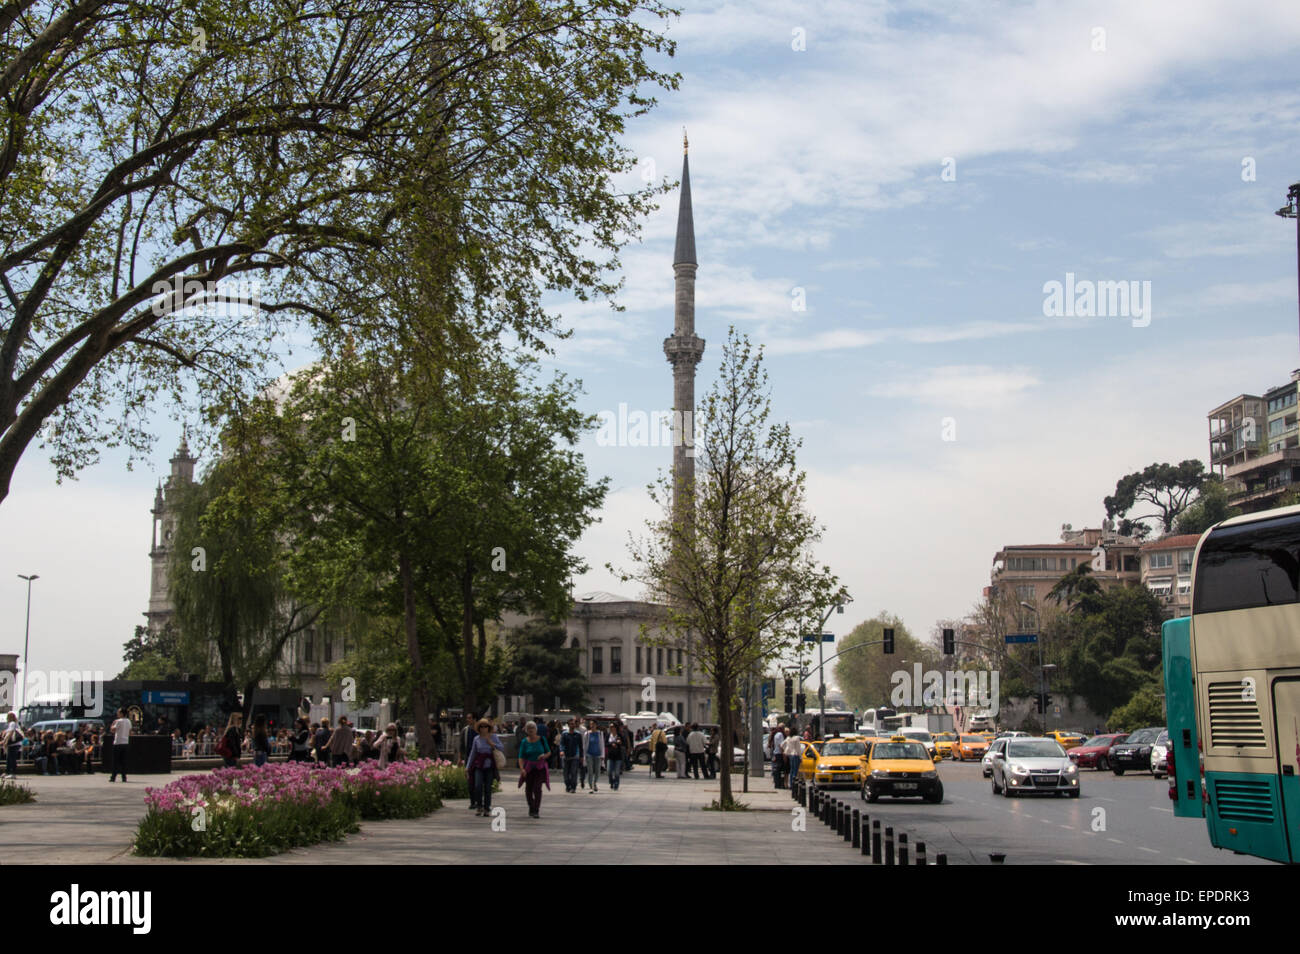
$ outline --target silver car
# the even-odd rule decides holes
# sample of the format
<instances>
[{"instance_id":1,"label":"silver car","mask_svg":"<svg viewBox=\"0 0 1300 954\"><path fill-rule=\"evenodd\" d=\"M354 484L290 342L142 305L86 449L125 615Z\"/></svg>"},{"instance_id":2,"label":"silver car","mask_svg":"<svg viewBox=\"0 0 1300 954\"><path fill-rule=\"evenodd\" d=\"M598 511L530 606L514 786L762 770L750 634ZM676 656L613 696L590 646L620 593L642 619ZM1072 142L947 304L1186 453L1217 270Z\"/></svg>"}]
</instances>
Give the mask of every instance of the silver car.
<instances>
[{"instance_id":1,"label":"silver car","mask_svg":"<svg viewBox=\"0 0 1300 954\"><path fill-rule=\"evenodd\" d=\"M1004 737L991 742L986 752L981 761L983 777L988 778L992 777L992 763L994 754L1003 750L1007 741Z\"/></svg>"},{"instance_id":2,"label":"silver car","mask_svg":"<svg viewBox=\"0 0 1300 954\"><path fill-rule=\"evenodd\" d=\"M1005 740L1005 747L992 755L991 764L992 792L1009 798L1024 792L1062 794L1075 798L1080 795L1078 767L1067 757L1065 750L1055 740L1046 738L1009 738Z\"/></svg>"}]
</instances>

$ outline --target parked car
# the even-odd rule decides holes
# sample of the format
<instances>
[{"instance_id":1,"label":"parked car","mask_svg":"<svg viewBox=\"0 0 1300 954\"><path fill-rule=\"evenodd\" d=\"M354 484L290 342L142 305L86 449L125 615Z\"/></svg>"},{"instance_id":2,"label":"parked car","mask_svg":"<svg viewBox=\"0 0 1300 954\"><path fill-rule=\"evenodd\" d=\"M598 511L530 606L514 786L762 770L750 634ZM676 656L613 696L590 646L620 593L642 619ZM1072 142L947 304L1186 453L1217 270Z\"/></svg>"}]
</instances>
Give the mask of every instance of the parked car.
<instances>
[{"instance_id":1,"label":"parked car","mask_svg":"<svg viewBox=\"0 0 1300 954\"><path fill-rule=\"evenodd\" d=\"M1136 730L1124 741L1113 746L1109 755L1113 773L1119 776L1129 769L1149 771L1151 763L1151 752L1157 738L1166 731L1164 727L1149 727Z\"/></svg>"},{"instance_id":2,"label":"parked car","mask_svg":"<svg viewBox=\"0 0 1300 954\"><path fill-rule=\"evenodd\" d=\"M1080 796L1078 767L1058 742L1050 738L1008 738L1004 748L991 758L992 792L1010 798L1024 793L1039 794L1065 794L1075 799Z\"/></svg>"},{"instance_id":3,"label":"parked car","mask_svg":"<svg viewBox=\"0 0 1300 954\"><path fill-rule=\"evenodd\" d=\"M992 760L995 755L1003 750L1007 742L1006 738L991 740L982 759L982 773L984 778L990 778L992 774Z\"/></svg>"},{"instance_id":4,"label":"parked car","mask_svg":"<svg viewBox=\"0 0 1300 954\"><path fill-rule=\"evenodd\" d=\"M1164 778L1168 773L1169 735L1167 729L1161 732L1152 746L1150 761L1150 771L1155 778Z\"/></svg>"},{"instance_id":5,"label":"parked car","mask_svg":"<svg viewBox=\"0 0 1300 954\"><path fill-rule=\"evenodd\" d=\"M1094 768L1100 771L1110 770L1110 751L1114 745L1127 739L1128 733L1112 733L1093 736L1082 744L1069 750L1068 756L1080 768Z\"/></svg>"}]
</instances>

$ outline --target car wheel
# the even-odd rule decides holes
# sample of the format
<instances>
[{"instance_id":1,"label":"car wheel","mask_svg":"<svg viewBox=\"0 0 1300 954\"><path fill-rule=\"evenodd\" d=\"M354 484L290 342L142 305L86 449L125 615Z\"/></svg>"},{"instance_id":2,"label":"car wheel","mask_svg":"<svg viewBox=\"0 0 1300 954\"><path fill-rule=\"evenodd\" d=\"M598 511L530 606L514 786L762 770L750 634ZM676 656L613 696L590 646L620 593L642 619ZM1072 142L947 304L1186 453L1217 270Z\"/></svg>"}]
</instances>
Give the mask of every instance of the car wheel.
<instances>
[{"instance_id":1,"label":"car wheel","mask_svg":"<svg viewBox=\"0 0 1300 954\"><path fill-rule=\"evenodd\" d=\"M1004 777L1002 789L1003 796L1008 799L1013 797L1013 790Z\"/></svg>"},{"instance_id":2,"label":"car wheel","mask_svg":"<svg viewBox=\"0 0 1300 954\"><path fill-rule=\"evenodd\" d=\"M942 784L938 783L933 793L926 796L926 800L930 803L935 804L940 804L943 800L943 791Z\"/></svg>"},{"instance_id":3,"label":"car wheel","mask_svg":"<svg viewBox=\"0 0 1300 954\"><path fill-rule=\"evenodd\" d=\"M872 803L877 802L879 795L869 784L864 786L864 797L867 802Z\"/></svg>"},{"instance_id":4,"label":"car wheel","mask_svg":"<svg viewBox=\"0 0 1300 954\"><path fill-rule=\"evenodd\" d=\"M1117 765L1115 765L1112 770L1114 775L1119 776L1123 776L1125 769Z\"/></svg>"},{"instance_id":5,"label":"car wheel","mask_svg":"<svg viewBox=\"0 0 1300 954\"><path fill-rule=\"evenodd\" d=\"M637 764L645 766L651 764L651 759L648 752L640 752L636 754L635 760Z\"/></svg>"},{"instance_id":6,"label":"car wheel","mask_svg":"<svg viewBox=\"0 0 1300 954\"><path fill-rule=\"evenodd\" d=\"M1105 771L1109 769L1110 765L1107 757L1101 756L1098 760L1096 766L1096 771Z\"/></svg>"},{"instance_id":7,"label":"car wheel","mask_svg":"<svg viewBox=\"0 0 1300 954\"><path fill-rule=\"evenodd\" d=\"M992 793L996 796L1001 794L1002 792L997 783L996 776L991 776Z\"/></svg>"}]
</instances>

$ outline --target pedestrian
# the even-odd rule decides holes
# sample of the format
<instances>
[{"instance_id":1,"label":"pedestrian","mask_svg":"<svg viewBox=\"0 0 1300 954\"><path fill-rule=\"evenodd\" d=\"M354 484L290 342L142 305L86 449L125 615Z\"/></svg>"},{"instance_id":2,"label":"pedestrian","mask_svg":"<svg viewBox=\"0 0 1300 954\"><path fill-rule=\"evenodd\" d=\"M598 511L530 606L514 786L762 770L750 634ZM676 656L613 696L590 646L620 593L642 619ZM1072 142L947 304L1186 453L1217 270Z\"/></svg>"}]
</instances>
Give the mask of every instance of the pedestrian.
<instances>
[{"instance_id":1,"label":"pedestrian","mask_svg":"<svg viewBox=\"0 0 1300 954\"><path fill-rule=\"evenodd\" d=\"M118 774L121 774L123 783L127 782L129 742L132 727L132 723L124 708L118 708L117 717L111 725L109 730L113 733L112 764L110 782L114 782Z\"/></svg>"},{"instance_id":2,"label":"pedestrian","mask_svg":"<svg viewBox=\"0 0 1300 954\"><path fill-rule=\"evenodd\" d=\"M666 734L661 726L656 725L650 736L649 747L652 754L654 777L660 780L667 767L667 751L668 747Z\"/></svg>"},{"instance_id":3,"label":"pedestrian","mask_svg":"<svg viewBox=\"0 0 1300 954\"><path fill-rule=\"evenodd\" d=\"M259 713L255 718L252 739L252 745L254 756L254 766L261 766L267 763L270 757L270 744L267 729L267 719L265 713Z\"/></svg>"},{"instance_id":4,"label":"pedestrian","mask_svg":"<svg viewBox=\"0 0 1300 954\"><path fill-rule=\"evenodd\" d=\"M704 735L700 729L698 723L692 723L690 732L687 737L689 766L696 780L700 779L703 766L706 744Z\"/></svg>"},{"instance_id":5,"label":"pedestrian","mask_svg":"<svg viewBox=\"0 0 1300 954\"><path fill-rule=\"evenodd\" d=\"M380 770L386 768L389 763L404 760L405 755L401 737L399 737L397 723L389 723L385 731L376 744Z\"/></svg>"},{"instance_id":6,"label":"pedestrian","mask_svg":"<svg viewBox=\"0 0 1300 954\"><path fill-rule=\"evenodd\" d=\"M589 793L596 793L601 762L605 757L605 745L604 734L598 729L595 720L589 720L587 731L582 734L582 748L586 769L587 778L590 783Z\"/></svg>"},{"instance_id":7,"label":"pedestrian","mask_svg":"<svg viewBox=\"0 0 1300 954\"><path fill-rule=\"evenodd\" d=\"M688 778L688 768L690 764L687 726L683 725L678 727L678 731L674 737L674 756L678 779Z\"/></svg>"},{"instance_id":8,"label":"pedestrian","mask_svg":"<svg viewBox=\"0 0 1300 954\"><path fill-rule=\"evenodd\" d=\"M784 726L779 725L774 730L770 737L769 747L771 755L774 783L777 789L784 789L785 759L782 749L785 739Z\"/></svg>"},{"instance_id":9,"label":"pedestrian","mask_svg":"<svg viewBox=\"0 0 1300 954\"><path fill-rule=\"evenodd\" d=\"M16 714L11 711L7 713L3 738L6 761L6 768L5 777L11 779L17 779L16 771L19 757L21 753L24 735Z\"/></svg>"},{"instance_id":10,"label":"pedestrian","mask_svg":"<svg viewBox=\"0 0 1300 954\"><path fill-rule=\"evenodd\" d=\"M789 783L791 787L800 776L800 764L803 745L796 732L792 731L783 743L783 753L785 758Z\"/></svg>"},{"instance_id":11,"label":"pedestrian","mask_svg":"<svg viewBox=\"0 0 1300 954\"><path fill-rule=\"evenodd\" d=\"M718 732L714 731L710 736L706 744L706 777L712 779L717 777L719 767L718 752L720 736Z\"/></svg>"},{"instance_id":12,"label":"pedestrian","mask_svg":"<svg viewBox=\"0 0 1300 954\"><path fill-rule=\"evenodd\" d=\"M239 761L242 750L242 727L243 717L242 712L234 711L230 715L228 725L223 736L226 750L222 757L225 767L230 768L238 766ZM117 750L115 746L114 770L117 765Z\"/></svg>"},{"instance_id":13,"label":"pedestrian","mask_svg":"<svg viewBox=\"0 0 1300 954\"><path fill-rule=\"evenodd\" d=\"M476 807L478 816L490 816L492 788L493 784L499 777L496 752L500 752L504 760L504 749L499 736L492 732L492 724L486 719L480 719L476 726L478 735L471 741L467 757L467 770L472 780L472 807Z\"/></svg>"},{"instance_id":14,"label":"pedestrian","mask_svg":"<svg viewBox=\"0 0 1300 954\"><path fill-rule=\"evenodd\" d=\"M540 808L543 784L550 789L548 758L551 752L550 745L544 736L539 735L537 724L531 720L524 724L525 738L519 743L518 756L521 769L519 785L526 786L525 792L531 818L540 818Z\"/></svg>"},{"instance_id":15,"label":"pedestrian","mask_svg":"<svg viewBox=\"0 0 1300 954\"><path fill-rule=\"evenodd\" d=\"M311 734L307 719L301 717L296 720L295 729L293 734L289 759L292 761L301 762L309 761Z\"/></svg>"},{"instance_id":16,"label":"pedestrian","mask_svg":"<svg viewBox=\"0 0 1300 954\"><path fill-rule=\"evenodd\" d=\"M353 739L353 731L346 716L341 716L327 743L331 767L336 767L341 763L346 764L349 760Z\"/></svg>"},{"instance_id":17,"label":"pedestrian","mask_svg":"<svg viewBox=\"0 0 1300 954\"><path fill-rule=\"evenodd\" d=\"M570 720L569 724L565 726L561 736L561 743L564 760L564 779L567 793L572 793L577 790L579 779L579 770L582 757L582 741L581 736L576 727L576 720Z\"/></svg>"},{"instance_id":18,"label":"pedestrian","mask_svg":"<svg viewBox=\"0 0 1300 954\"><path fill-rule=\"evenodd\" d=\"M621 773L625 762L625 747L623 735L617 721L610 728L606 742L606 763L610 788L615 791L619 789Z\"/></svg>"},{"instance_id":19,"label":"pedestrian","mask_svg":"<svg viewBox=\"0 0 1300 954\"><path fill-rule=\"evenodd\" d=\"M313 741L315 758L319 766L328 766L328 752L327 747L332 734L328 717L322 718L314 733Z\"/></svg>"}]
</instances>

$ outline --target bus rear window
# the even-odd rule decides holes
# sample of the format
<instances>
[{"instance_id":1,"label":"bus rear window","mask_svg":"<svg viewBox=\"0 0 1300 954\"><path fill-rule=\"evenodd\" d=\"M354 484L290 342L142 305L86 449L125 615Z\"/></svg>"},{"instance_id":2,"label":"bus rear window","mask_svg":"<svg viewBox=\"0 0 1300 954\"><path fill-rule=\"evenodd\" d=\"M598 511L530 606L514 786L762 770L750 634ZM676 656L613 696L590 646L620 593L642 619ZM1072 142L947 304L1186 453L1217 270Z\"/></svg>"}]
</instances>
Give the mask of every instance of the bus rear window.
<instances>
[{"instance_id":1,"label":"bus rear window","mask_svg":"<svg viewBox=\"0 0 1300 954\"><path fill-rule=\"evenodd\" d=\"M1203 543L1198 557L1193 612L1197 614L1296 603L1300 590L1300 517L1289 516L1217 530Z\"/></svg>"}]
</instances>

